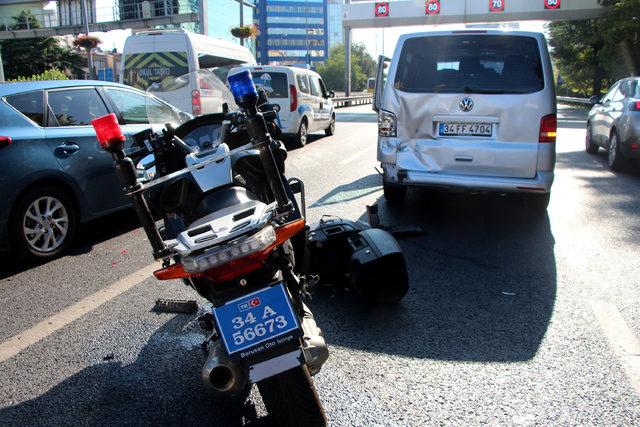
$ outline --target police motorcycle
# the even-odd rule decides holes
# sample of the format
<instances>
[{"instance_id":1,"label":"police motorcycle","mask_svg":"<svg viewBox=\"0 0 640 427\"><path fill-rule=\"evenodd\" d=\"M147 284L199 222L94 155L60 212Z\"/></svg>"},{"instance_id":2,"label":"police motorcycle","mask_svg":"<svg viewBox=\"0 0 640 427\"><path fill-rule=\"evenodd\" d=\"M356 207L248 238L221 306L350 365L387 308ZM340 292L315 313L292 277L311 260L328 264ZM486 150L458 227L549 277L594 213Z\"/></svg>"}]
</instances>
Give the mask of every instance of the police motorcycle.
<instances>
[{"instance_id":1,"label":"police motorcycle","mask_svg":"<svg viewBox=\"0 0 640 427\"><path fill-rule=\"evenodd\" d=\"M280 425L326 425L326 417L312 380L329 356L326 342L306 302L324 274L336 283L350 284L366 299L381 302L397 302L407 293L406 269L400 248L392 236L357 222L328 217L310 228L305 221L304 185L300 179L284 177L285 148L272 136L279 135L276 107L269 104L264 92L256 90L250 71L242 70L228 76L228 83L238 110L196 117L175 128L169 124L159 133L147 128L134 136L134 149L125 154L125 138L113 113L93 122L100 145L113 155L115 170L124 191L131 200L152 248L154 258L162 261L162 268L153 273L158 280L180 279L213 305L211 309L198 319L202 327L210 332L207 340L208 356L202 370L203 381L215 396L221 399L244 400L252 385L256 383L268 413ZM153 173L141 179L136 164L153 153ZM162 218L163 226L157 228L155 220ZM295 194L301 195L299 204Z\"/></svg>"}]
</instances>

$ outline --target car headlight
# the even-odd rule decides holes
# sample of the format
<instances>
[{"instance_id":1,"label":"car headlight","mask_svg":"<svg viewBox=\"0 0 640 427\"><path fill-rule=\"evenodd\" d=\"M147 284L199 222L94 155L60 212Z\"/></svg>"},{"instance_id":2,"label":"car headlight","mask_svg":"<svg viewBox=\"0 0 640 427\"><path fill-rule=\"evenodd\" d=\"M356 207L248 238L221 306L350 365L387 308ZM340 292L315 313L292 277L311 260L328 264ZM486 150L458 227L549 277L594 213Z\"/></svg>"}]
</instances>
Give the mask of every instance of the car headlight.
<instances>
[{"instance_id":1,"label":"car headlight","mask_svg":"<svg viewBox=\"0 0 640 427\"><path fill-rule=\"evenodd\" d=\"M397 137L397 124L396 119L396 115L387 111L381 110L378 113L378 129L379 136L390 137Z\"/></svg>"},{"instance_id":2,"label":"car headlight","mask_svg":"<svg viewBox=\"0 0 640 427\"><path fill-rule=\"evenodd\" d=\"M276 241L276 234L273 226L269 226L252 235L239 238L220 247L216 247L201 254L194 256L186 256L182 260L184 270L191 273L197 273L212 269L228 263L232 261L266 249Z\"/></svg>"}]
</instances>

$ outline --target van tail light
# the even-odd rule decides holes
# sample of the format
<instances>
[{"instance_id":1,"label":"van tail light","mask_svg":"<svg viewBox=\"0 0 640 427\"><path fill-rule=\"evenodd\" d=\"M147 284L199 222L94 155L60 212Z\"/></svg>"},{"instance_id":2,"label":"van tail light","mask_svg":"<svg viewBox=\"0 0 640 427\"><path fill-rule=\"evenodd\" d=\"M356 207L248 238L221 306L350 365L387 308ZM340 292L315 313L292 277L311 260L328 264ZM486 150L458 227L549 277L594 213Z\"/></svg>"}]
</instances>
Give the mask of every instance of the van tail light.
<instances>
[{"instance_id":1,"label":"van tail light","mask_svg":"<svg viewBox=\"0 0 640 427\"><path fill-rule=\"evenodd\" d=\"M103 149L109 149L112 145L124 142L126 138L125 137L114 113L109 114L95 119L91 122L99 142Z\"/></svg>"},{"instance_id":2,"label":"van tail light","mask_svg":"<svg viewBox=\"0 0 640 427\"><path fill-rule=\"evenodd\" d=\"M274 249L304 229L305 225L304 219L299 219L274 229L266 228L257 233L272 234L267 238L262 238L257 241L255 246L249 248L252 244L245 238L237 244L230 244L216 249L213 253L191 258L185 257L183 263L175 264L154 272L154 276L159 280L167 280L194 277L209 278L216 282L224 282L249 273L256 270L264 265L267 259ZM245 244L247 255L240 254Z\"/></svg>"},{"instance_id":3,"label":"van tail light","mask_svg":"<svg viewBox=\"0 0 640 427\"><path fill-rule=\"evenodd\" d=\"M296 111L298 107L298 103L297 90L295 86L294 85L290 85L290 112Z\"/></svg>"},{"instance_id":4,"label":"van tail light","mask_svg":"<svg viewBox=\"0 0 640 427\"><path fill-rule=\"evenodd\" d=\"M629 109L632 111L640 111L640 101L633 101L635 102L631 102Z\"/></svg>"},{"instance_id":5,"label":"van tail light","mask_svg":"<svg viewBox=\"0 0 640 427\"><path fill-rule=\"evenodd\" d=\"M192 93L192 112L194 116L197 116L202 114L201 94L199 90L193 90Z\"/></svg>"},{"instance_id":6,"label":"van tail light","mask_svg":"<svg viewBox=\"0 0 640 427\"><path fill-rule=\"evenodd\" d=\"M555 143L557 136L557 117L555 113L550 115L544 116L541 120L539 138L539 143Z\"/></svg>"},{"instance_id":7,"label":"van tail light","mask_svg":"<svg viewBox=\"0 0 640 427\"><path fill-rule=\"evenodd\" d=\"M12 138L11 138L7 136L0 136L0 148L6 146L10 145L12 142Z\"/></svg>"}]
</instances>

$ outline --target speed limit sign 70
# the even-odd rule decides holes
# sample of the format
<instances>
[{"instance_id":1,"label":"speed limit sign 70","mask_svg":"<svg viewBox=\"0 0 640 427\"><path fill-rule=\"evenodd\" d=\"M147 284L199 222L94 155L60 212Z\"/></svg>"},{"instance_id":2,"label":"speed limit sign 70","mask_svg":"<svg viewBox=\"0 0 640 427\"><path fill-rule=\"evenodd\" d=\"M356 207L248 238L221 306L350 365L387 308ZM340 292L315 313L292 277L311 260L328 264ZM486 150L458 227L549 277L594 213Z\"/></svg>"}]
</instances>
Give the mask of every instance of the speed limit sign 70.
<instances>
[{"instance_id":1,"label":"speed limit sign 70","mask_svg":"<svg viewBox=\"0 0 640 427\"><path fill-rule=\"evenodd\" d=\"M387 2L377 2L379 3L375 3L375 16L378 17L385 17L389 16L389 3Z\"/></svg>"},{"instance_id":2,"label":"speed limit sign 70","mask_svg":"<svg viewBox=\"0 0 640 427\"><path fill-rule=\"evenodd\" d=\"M440 9L441 5L440 4L440 0L427 0L426 3L426 9L425 11L427 15L435 15L440 13Z\"/></svg>"},{"instance_id":3,"label":"speed limit sign 70","mask_svg":"<svg viewBox=\"0 0 640 427\"><path fill-rule=\"evenodd\" d=\"M562 0L544 0L544 3L545 9L560 9L561 1Z\"/></svg>"},{"instance_id":4,"label":"speed limit sign 70","mask_svg":"<svg viewBox=\"0 0 640 427\"><path fill-rule=\"evenodd\" d=\"M489 0L489 8L490 12L503 12L505 7L505 1L507 0Z\"/></svg>"}]
</instances>

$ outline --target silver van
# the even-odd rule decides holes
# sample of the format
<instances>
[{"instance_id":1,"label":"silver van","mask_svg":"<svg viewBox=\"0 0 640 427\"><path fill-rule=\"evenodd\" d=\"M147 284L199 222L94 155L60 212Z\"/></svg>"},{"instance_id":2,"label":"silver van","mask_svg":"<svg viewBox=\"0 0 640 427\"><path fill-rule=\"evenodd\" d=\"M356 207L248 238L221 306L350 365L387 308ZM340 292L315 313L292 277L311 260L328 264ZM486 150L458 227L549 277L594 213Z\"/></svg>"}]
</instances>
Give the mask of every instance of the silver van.
<instances>
[{"instance_id":1,"label":"silver van","mask_svg":"<svg viewBox=\"0 0 640 427\"><path fill-rule=\"evenodd\" d=\"M548 204L554 175L557 125L555 88L551 62L544 36L539 33L489 30L408 33L400 37L392 59L379 57L373 108L378 112L378 146L377 157L383 168L384 196L391 203L401 203L409 186L426 186L454 190L526 193L530 209L544 211Z\"/></svg>"}]
</instances>

